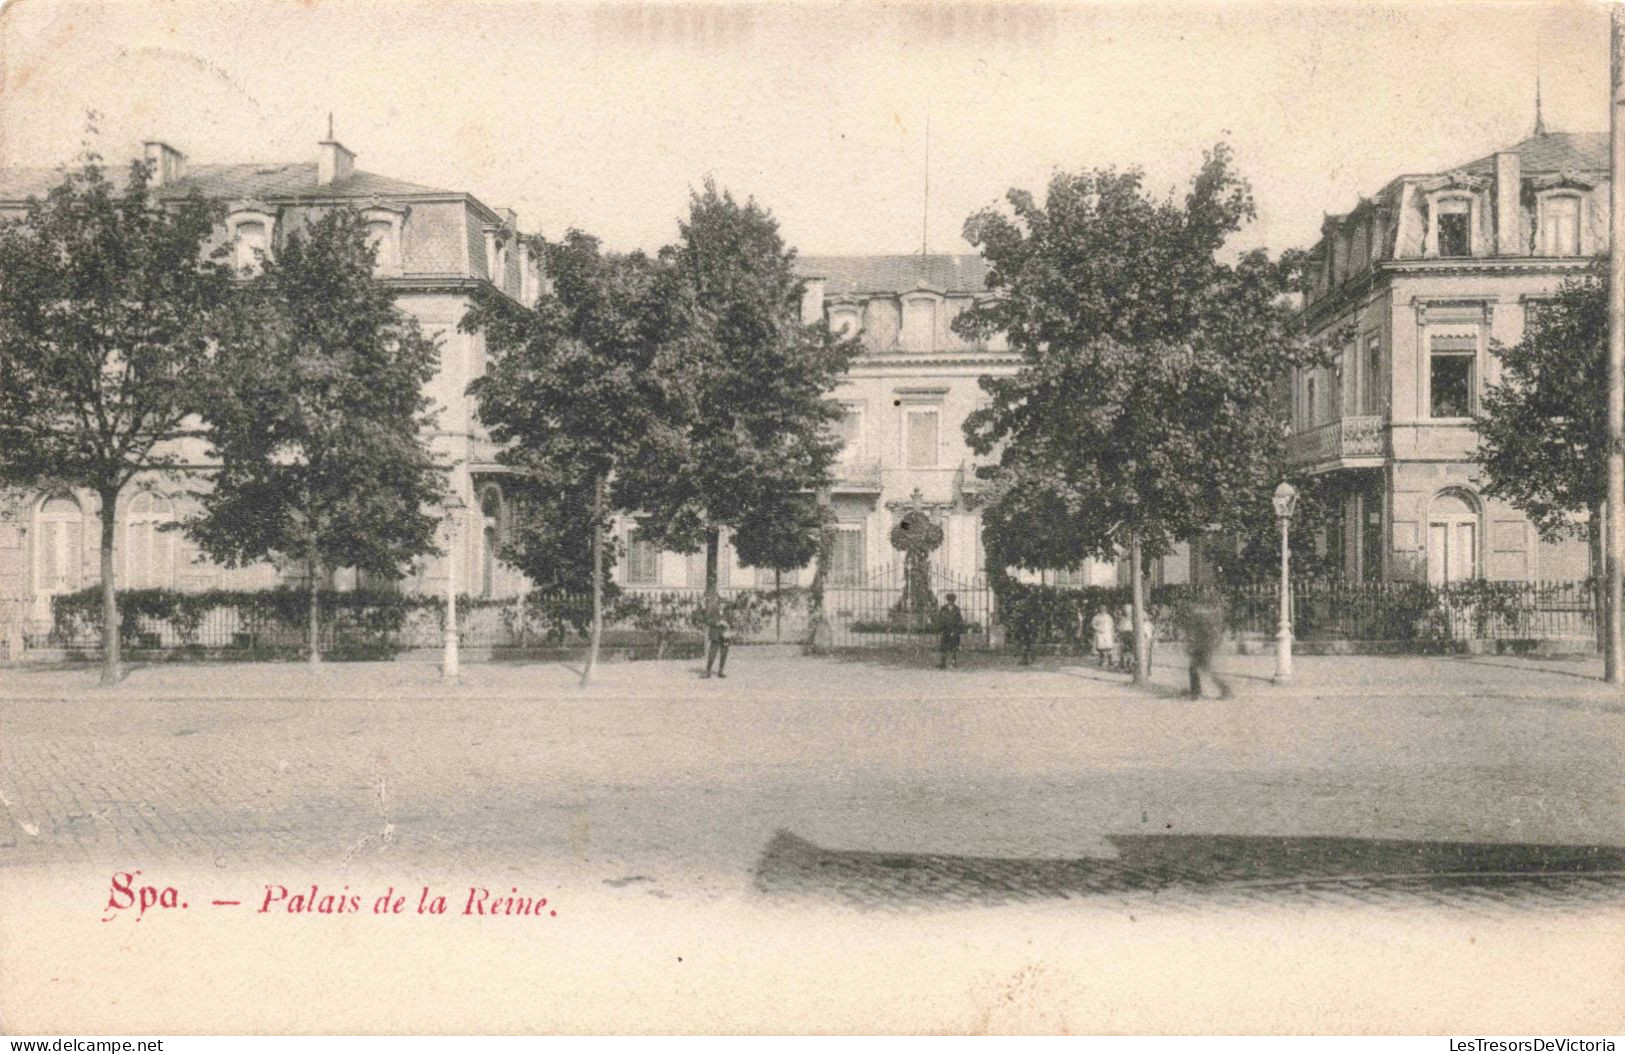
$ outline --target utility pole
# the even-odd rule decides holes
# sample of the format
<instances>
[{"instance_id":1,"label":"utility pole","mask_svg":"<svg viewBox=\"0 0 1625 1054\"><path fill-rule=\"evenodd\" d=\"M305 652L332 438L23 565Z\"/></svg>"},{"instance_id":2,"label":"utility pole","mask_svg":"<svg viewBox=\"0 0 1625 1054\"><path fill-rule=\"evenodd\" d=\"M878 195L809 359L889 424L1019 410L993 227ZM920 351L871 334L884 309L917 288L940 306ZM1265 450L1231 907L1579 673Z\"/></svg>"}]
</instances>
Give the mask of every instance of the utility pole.
<instances>
[{"instance_id":1,"label":"utility pole","mask_svg":"<svg viewBox=\"0 0 1625 1054\"><path fill-rule=\"evenodd\" d=\"M1604 679L1611 685L1625 685L1625 626L1620 615L1625 605L1625 582L1622 578L1621 555L1621 524L1625 522L1625 187L1625 99L1625 9L1616 3L1611 10L1611 86L1610 109L1611 198L1607 423L1608 445L1605 538L1605 561L1607 580L1607 631Z\"/></svg>"}]
</instances>

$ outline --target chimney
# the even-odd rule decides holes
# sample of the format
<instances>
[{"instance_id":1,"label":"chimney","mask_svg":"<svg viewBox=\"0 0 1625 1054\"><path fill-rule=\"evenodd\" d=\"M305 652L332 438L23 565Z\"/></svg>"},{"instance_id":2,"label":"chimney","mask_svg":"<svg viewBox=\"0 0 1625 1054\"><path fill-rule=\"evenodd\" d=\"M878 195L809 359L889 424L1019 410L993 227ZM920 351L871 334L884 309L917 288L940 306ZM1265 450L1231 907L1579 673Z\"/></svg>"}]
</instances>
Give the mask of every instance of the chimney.
<instances>
[{"instance_id":1,"label":"chimney","mask_svg":"<svg viewBox=\"0 0 1625 1054\"><path fill-rule=\"evenodd\" d=\"M1495 241L1497 254L1503 256L1527 255L1527 247L1521 244L1521 157L1515 151L1497 152L1494 157L1495 175Z\"/></svg>"},{"instance_id":2,"label":"chimney","mask_svg":"<svg viewBox=\"0 0 1625 1054\"><path fill-rule=\"evenodd\" d=\"M320 142L318 184L325 186L348 178L354 173L354 163L356 155L335 140L329 139Z\"/></svg>"},{"instance_id":3,"label":"chimney","mask_svg":"<svg viewBox=\"0 0 1625 1054\"><path fill-rule=\"evenodd\" d=\"M144 159L152 165L151 187L159 187L170 185L186 176L185 155L170 145L160 141L144 141Z\"/></svg>"}]
</instances>

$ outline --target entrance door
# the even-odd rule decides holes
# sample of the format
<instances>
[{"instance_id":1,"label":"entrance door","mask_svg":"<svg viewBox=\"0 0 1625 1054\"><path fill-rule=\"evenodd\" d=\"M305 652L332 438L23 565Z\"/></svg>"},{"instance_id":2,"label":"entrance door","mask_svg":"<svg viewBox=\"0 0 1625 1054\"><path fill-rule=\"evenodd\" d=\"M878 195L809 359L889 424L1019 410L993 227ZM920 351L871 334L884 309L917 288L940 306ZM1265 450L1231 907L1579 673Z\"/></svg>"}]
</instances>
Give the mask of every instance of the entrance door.
<instances>
[{"instance_id":1,"label":"entrance door","mask_svg":"<svg viewBox=\"0 0 1625 1054\"><path fill-rule=\"evenodd\" d=\"M1429 519L1428 554L1428 576L1430 584L1441 585L1473 578L1477 573L1477 514L1461 496L1445 494L1435 500Z\"/></svg>"}]
</instances>

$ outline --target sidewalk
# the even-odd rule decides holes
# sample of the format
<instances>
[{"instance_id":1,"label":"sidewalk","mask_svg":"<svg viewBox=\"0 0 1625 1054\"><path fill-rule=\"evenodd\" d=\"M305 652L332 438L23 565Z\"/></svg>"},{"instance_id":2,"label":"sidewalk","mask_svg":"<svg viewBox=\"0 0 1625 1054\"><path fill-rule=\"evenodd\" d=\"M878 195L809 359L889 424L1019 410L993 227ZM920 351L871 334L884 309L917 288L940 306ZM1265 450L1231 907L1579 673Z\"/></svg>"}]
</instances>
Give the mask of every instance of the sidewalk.
<instances>
[{"instance_id":1,"label":"sidewalk","mask_svg":"<svg viewBox=\"0 0 1625 1054\"><path fill-rule=\"evenodd\" d=\"M732 651L727 679L702 680L699 660L605 661L596 669L592 685L582 689L578 662L534 661L467 663L456 682L444 682L435 663L423 661L325 663L314 669L303 663L176 663L129 666L120 686L103 689L95 666L0 667L0 700L198 700L239 701L293 699L416 700L650 698L695 697L744 698L763 693L836 699L939 699L996 701L1010 697L1065 697L1079 694L1159 698L1182 695L1186 684L1183 654L1178 645L1159 645L1151 685L1135 688L1126 674L1100 669L1088 659L1045 659L1025 667L1006 655L967 654L958 670L939 671L932 655L850 652L818 657L787 654L785 649L738 647ZM1571 699L1625 710L1625 693L1601 683L1601 660L1496 656L1298 656L1291 685L1274 685L1275 656L1225 654L1218 658L1218 669L1239 697L1297 699L1352 697Z\"/></svg>"}]
</instances>

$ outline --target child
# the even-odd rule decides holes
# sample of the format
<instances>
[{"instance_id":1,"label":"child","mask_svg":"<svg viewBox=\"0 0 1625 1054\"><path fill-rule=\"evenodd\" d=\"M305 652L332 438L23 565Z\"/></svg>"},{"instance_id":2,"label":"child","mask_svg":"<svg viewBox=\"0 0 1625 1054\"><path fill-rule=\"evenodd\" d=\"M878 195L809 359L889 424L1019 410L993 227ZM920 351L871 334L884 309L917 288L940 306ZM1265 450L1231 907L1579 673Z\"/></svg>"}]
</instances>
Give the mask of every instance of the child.
<instances>
[{"instance_id":1,"label":"child","mask_svg":"<svg viewBox=\"0 0 1625 1054\"><path fill-rule=\"evenodd\" d=\"M1099 665L1103 668L1115 659L1116 655L1115 622L1107 608L1100 608L1091 620L1094 648L1098 657Z\"/></svg>"}]
</instances>

